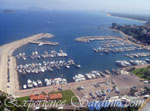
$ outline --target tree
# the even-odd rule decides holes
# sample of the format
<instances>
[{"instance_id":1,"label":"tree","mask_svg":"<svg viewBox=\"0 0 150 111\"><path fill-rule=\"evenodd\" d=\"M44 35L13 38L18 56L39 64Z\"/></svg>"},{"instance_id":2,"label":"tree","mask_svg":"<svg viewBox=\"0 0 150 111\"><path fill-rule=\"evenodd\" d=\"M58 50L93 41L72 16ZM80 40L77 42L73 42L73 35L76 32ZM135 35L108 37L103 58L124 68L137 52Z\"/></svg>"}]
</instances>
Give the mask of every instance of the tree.
<instances>
[{"instance_id":1,"label":"tree","mask_svg":"<svg viewBox=\"0 0 150 111\"><path fill-rule=\"evenodd\" d=\"M133 96L134 96L137 91L136 88L130 88L130 95Z\"/></svg>"}]
</instances>

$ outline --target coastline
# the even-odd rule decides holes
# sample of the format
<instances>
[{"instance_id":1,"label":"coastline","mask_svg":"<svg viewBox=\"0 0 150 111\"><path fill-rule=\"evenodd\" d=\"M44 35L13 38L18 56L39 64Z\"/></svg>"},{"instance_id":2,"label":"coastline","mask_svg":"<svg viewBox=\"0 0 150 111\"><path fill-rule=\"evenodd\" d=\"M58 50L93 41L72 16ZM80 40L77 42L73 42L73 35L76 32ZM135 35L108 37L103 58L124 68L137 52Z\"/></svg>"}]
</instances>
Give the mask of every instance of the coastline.
<instances>
[{"instance_id":1,"label":"coastline","mask_svg":"<svg viewBox=\"0 0 150 111\"><path fill-rule=\"evenodd\" d=\"M94 84L99 83L103 84L103 88L105 89L111 87L108 85L109 86L104 85L106 82L111 81L115 81L120 90L122 95L124 94L124 89L122 89L122 85L129 91L133 84L139 86L137 87L141 87L145 84L143 83L139 83L139 78L135 76L128 74L124 74L116 76L110 75L106 75L106 77L99 78L95 79L88 80L80 82L73 82L69 83L66 85L59 85L44 87L35 88L31 89L21 90L19 89L19 85L18 74L16 70L16 60L14 56L12 56L13 52L18 48L28 43L33 40L37 40L45 37L52 38L53 36L53 35L46 33L39 33L41 34L34 35L21 40L16 41L2 46L1 45L0 50L2 50L0 61L0 90L2 90L2 91L12 95L12 96L19 97L29 96L32 94L40 94L43 90L45 93L49 93L51 91L56 91L59 89L57 88L63 87L63 91L64 90L70 89L74 91L72 92L77 92L76 96L77 95L82 95L86 94L90 93L88 91L87 93L83 91L78 94L77 90L77 86L78 87L84 86L86 90L91 92L91 90L92 88L95 89L93 91L95 91L97 89L92 86L94 86ZM128 83L125 82L127 81L122 82L123 78L128 78L130 82ZM7 81L7 78L9 72L10 78L10 82ZM119 38L115 38L121 40L125 40L127 39ZM130 78L134 78L133 81L130 81ZM96 39L100 39L97 37L102 37L100 36L96 37L95 35ZM94 40L94 38L91 39ZM92 37L91 35L90 37ZM105 37L104 35L103 37ZM82 97L84 96L80 96Z\"/></svg>"},{"instance_id":2,"label":"coastline","mask_svg":"<svg viewBox=\"0 0 150 111\"><path fill-rule=\"evenodd\" d=\"M141 47L145 49L150 50L150 45L146 46L143 44L142 43L138 44L134 42L132 42L137 40L135 39L131 36L130 36L119 30L114 29L110 28L109 28L110 30L120 33L124 38L125 36L126 41L127 41L137 46ZM132 39L133 41L131 41Z\"/></svg>"},{"instance_id":3,"label":"coastline","mask_svg":"<svg viewBox=\"0 0 150 111\"><path fill-rule=\"evenodd\" d=\"M132 36L128 36L128 35L118 30L112 29L110 27L110 30L115 31L119 33L122 33L120 34L124 37L120 37L108 36L89 36L79 37L75 39L76 42L87 43L91 42L92 41L97 41L106 39L109 40L110 39L111 41L111 39L124 41L124 42L137 46L150 50L150 46L146 46L142 44L138 44L130 40L135 40Z\"/></svg>"},{"instance_id":4,"label":"coastline","mask_svg":"<svg viewBox=\"0 0 150 111\"><path fill-rule=\"evenodd\" d=\"M42 38L52 38L53 36L52 34L46 33L39 33L41 34L37 34L23 39L19 40L6 44L2 46L0 46L1 55L0 58L0 83L1 81L0 86L0 90L9 94L15 95L16 91L19 90L19 86L18 75L17 71L15 70L16 66L16 60L12 55L15 50L20 47L27 44L32 41L34 40L38 40ZM10 82L8 82L8 73L10 76Z\"/></svg>"},{"instance_id":5,"label":"coastline","mask_svg":"<svg viewBox=\"0 0 150 111\"><path fill-rule=\"evenodd\" d=\"M116 17L125 19L129 20L133 20L138 21L144 23L148 22L147 21L136 19L130 18L128 17L116 16L109 13L106 13L107 16Z\"/></svg>"}]
</instances>

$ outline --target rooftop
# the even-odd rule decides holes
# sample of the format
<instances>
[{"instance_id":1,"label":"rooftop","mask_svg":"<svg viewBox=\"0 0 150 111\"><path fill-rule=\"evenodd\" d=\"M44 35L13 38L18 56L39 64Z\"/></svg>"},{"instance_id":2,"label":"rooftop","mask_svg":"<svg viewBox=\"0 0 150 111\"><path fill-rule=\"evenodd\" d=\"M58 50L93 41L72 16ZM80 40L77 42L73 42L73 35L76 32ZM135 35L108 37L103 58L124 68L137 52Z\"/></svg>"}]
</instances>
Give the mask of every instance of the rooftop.
<instances>
[{"instance_id":1,"label":"rooftop","mask_svg":"<svg viewBox=\"0 0 150 111\"><path fill-rule=\"evenodd\" d=\"M49 95L49 99L53 100L62 99L62 94L60 93L54 93L56 94L51 94Z\"/></svg>"},{"instance_id":2,"label":"rooftop","mask_svg":"<svg viewBox=\"0 0 150 111\"><path fill-rule=\"evenodd\" d=\"M46 98L44 94L40 94L36 95L30 95L30 100L45 100Z\"/></svg>"}]
</instances>

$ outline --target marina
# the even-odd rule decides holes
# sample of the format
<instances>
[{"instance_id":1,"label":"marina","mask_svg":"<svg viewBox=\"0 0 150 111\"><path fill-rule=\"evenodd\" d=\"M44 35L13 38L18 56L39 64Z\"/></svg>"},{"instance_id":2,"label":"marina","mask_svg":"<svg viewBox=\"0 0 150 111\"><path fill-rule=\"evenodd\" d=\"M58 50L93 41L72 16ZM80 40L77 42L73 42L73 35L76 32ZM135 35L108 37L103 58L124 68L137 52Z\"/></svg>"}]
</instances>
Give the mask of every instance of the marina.
<instances>
[{"instance_id":1,"label":"marina","mask_svg":"<svg viewBox=\"0 0 150 111\"><path fill-rule=\"evenodd\" d=\"M132 46L128 46L128 47L114 48L100 48L102 47L95 49L97 48L93 48L93 50L97 53L102 52L107 53L107 54L111 52L114 53L128 52L135 51L136 50L140 50L143 48L140 48Z\"/></svg>"},{"instance_id":2,"label":"marina","mask_svg":"<svg viewBox=\"0 0 150 111\"><path fill-rule=\"evenodd\" d=\"M116 69L120 68L132 66L136 66L145 65L150 63L148 58L140 60L118 60L114 61L114 65L116 65L116 68L106 69L104 70L98 71L94 70L90 72L81 72L72 76L73 77L70 76L72 79L65 78L66 76L65 72L68 70L76 69L75 68L79 69L81 68L82 69L80 64L77 64L74 59L69 59L69 54L65 51L61 49L57 48L57 51L56 49L46 50L42 53L38 50L36 51L32 51L31 54L23 52L16 54L16 58L19 64L18 65L16 69L18 73L24 76L26 76L26 81L32 79L32 84L28 84L28 82L23 82L21 87L19 88L22 89L35 88L39 87L37 84L37 80L34 80L34 78L29 78L31 77L27 75L48 75L46 76L54 79L57 78L64 79L68 82L66 83L75 82L79 83L77 82L85 81L93 79L102 78L106 76L107 75L119 75L122 73L126 73L119 70L121 69ZM101 48L93 48L94 52L100 52L102 57L104 54L108 54L108 55L112 54L127 53L122 55L124 55L124 57L128 57L125 55L130 55L129 51L130 52L136 51L140 51L144 50L144 48L137 46L136 46L131 43L122 40L125 40L121 38L116 38L109 36L103 36L101 37L91 37L93 38L89 40L92 41L100 41ZM52 85L50 81L50 79L44 78L42 77L41 81L42 83L42 87ZM147 56L140 56L143 57L148 57L148 53L149 52L142 52L147 55ZM44 47L42 46L38 47L38 46L35 47L38 49ZM50 76L55 74L57 71L57 76ZM58 83L59 85L62 83ZM85 40L87 41L84 37Z\"/></svg>"},{"instance_id":3,"label":"marina","mask_svg":"<svg viewBox=\"0 0 150 111\"><path fill-rule=\"evenodd\" d=\"M44 81L44 82L43 84L41 80L32 80L28 79L26 84L24 84L22 88L25 89L26 89L29 88L27 89L42 87L46 85L47 86L61 85L67 85L67 80L63 78L59 78L49 79L45 78Z\"/></svg>"},{"instance_id":4,"label":"marina","mask_svg":"<svg viewBox=\"0 0 150 111\"><path fill-rule=\"evenodd\" d=\"M32 59L41 59L50 58L63 57L67 57L68 56L67 53L66 53L61 49L60 48L59 52L54 51L56 50L51 50L49 54L48 51L46 51L42 54L38 54L40 53L37 51L32 51L32 55L30 55L26 56L25 52L21 53L20 53L17 55L16 56L17 59L21 59L26 60L28 56L29 57Z\"/></svg>"},{"instance_id":5,"label":"marina","mask_svg":"<svg viewBox=\"0 0 150 111\"><path fill-rule=\"evenodd\" d=\"M26 61L28 59L34 60L34 62L27 64L27 63L23 65L23 64L18 65L16 69L17 69L18 73L26 75L24 74L33 74L44 73L45 71L49 71L53 72L56 68L56 70L60 70L62 68L60 67L65 67L66 69L70 69L72 65L73 66L79 68L81 68L81 65L75 63L74 60L70 59L66 60L65 59L68 55L69 54L65 53L61 48L58 52L54 50L51 50L49 54L48 51L45 51L44 54L39 54L39 52L37 51L32 51L32 55L28 55L28 56L24 53L26 52L20 53L17 55L16 56L16 57L19 61L20 59L24 61ZM42 62L37 62L37 61L41 61ZM46 60L47 59L49 60Z\"/></svg>"},{"instance_id":6,"label":"marina","mask_svg":"<svg viewBox=\"0 0 150 111\"><path fill-rule=\"evenodd\" d=\"M62 67L66 67L64 68L70 69L73 64L75 66L79 68L82 66L79 66L75 65L74 61L70 59L70 60L67 61L67 62L63 60L57 61L46 61L48 62L44 61L42 62L44 63L36 63L21 65L17 66L17 69L18 73L24 74L28 74L32 73L33 74L37 74L41 72L45 73L43 72L48 71L49 71L53 72L54 68L58 70L62 69L60 68Z\"/></svg>"},{"instance_id":7,"label":"marina","mask_svg":"<svg viewBox=\"0 0 150 111\"><path fill-rule=\"evenodd\" d=\"M30 94L34 92L36 93L40 92L45 89L48 91L62 87L61 85L69 88L73 85L80 87L83 81L86 85L92 80L94 84L98 79L102 80L108 76L113 75L120 75L120 70L116 70L121 67L115 64L115 61L120 60L128 60L128 57L124 56L127 52L128 44L132 50L130 52L138 51L142 51L144 49L133 49L136 48L143 48L134 45L124 38L120 34L108 29L108 28L114 20L108 18L103 14L93 14L96 15L98 19L94 21L90 14L84 15L79 15L75 13L71 12L65 13L61 13L56 11L55 13L57 16L54 15L50 20L49 12L44 13L39 13L33 17L32 14L34 13L28 13L28 16L21 15L20 18L23 22L30 23L28 24L23 24L22 32L15 32L10 30L9 34L5 33L3 36L7 38L8 37L10 41L6 41L11 43L1 46L1 50L6 50L1 55L1 73L0 78L4 78L1 82L5 85L0 86L0 89L5 92L9 92L9 94L22 96L23 95ZM77 37L88 37L88 35L93 35L89 40L86 38L82 41L88 42L90 43L84 44L78 42L73 42ZM102 53L96 53L91 49L95 48L96 49L100 47L106 48L106 52ZM113 49L119 47L126 47L126 49L115 49L116 53L111 53L107 54L107 49L111 48ZM123 23L142 24L134 21L123 20L119 23ZM82 21L76 18L89 18L90 22L86 20ZM64 21L72 23L64 26ZM68 15L72 14L73 19L69 19ZM10 34L14 35L15 39L10 38ZM62 83L62 79L65 79L67 82ZM55 79L60 82L51 82ZM39 19L39 15L44 17L41 19ZM16 27L12 27L16 30L20 30ZM41 40L45 38L46 39L50 39L50 41L46 40ZM101 17L105 17L108 19L101 19ZM124 50L122 53L116 51ZM17 24L18 20L14 21L14 23ZM48 24L47 21L51 21L51 24ZM103 26L102 23L109 23ZM54 43L48 45L47 42ZM32 24L33 27L31 28L29 24ZM35 23L35 17L38 19ZM0 43L3 45L4 40ZM49 32L47 33L39 33L41 32ZM59 45L53 44L55 43L59 43ZM32 32L31 31L32 29L36 29ZM148 56L146 60L150 59ZM25 18L29 16L29 19ZM8 20L6 23L10 23ZM58 41L56 42L50 42L52 41ZM21 13L16 13L19 15ZM98 29L97 27L102 27ZM34 35L30 37L30 35ZM67 85L63 84L67 83Z\"/></svg>"},{"instance_id":8,"label":"marina","mask_svg":"<svg viewBox=\"0 0 150 111\"><path fill-rule=\"evenodd\" d=\"M119 61L121 60L116 61L116 64L121 67L125 67L134 66L138 66L143 65L150 64L150 60L148 59L144 60L146 61L142 60L128 60L130 61L125 60Z\"/></svg>"},{"instance_id":9,"label":"marina","mask_svg":"<svg viewBox=\"0 0 150 111\"><path fill-rule=\"evenodd\" d=\"M75 41L80 42L86 42L84 43L88 42L97 41L110 40L117 39L115 40L120 39L119 37L107 36L86 36L84 37L79 37L75 39Z\"/></svg>"},{"instance_id":10,"label":"marina","mask_svg":"<svg viewBox=\"0 0 150 111\"><path fill-rule=\"evenodd\" d=\"M124 55L130 58L135 58L146 57L150 56L150 53L148 52L143 52L139 53L129 54L126 54Z\"/></svg>"},{"instance_id":11,"label":"marina","mask_svg":"<svg viewBox=\"0 0 150 111\"><path fill-rule=\"evenodd\" d=\"M114 53L129 52L137 50L140 50L145 49L143 47L136 45L133 43L127 40L126 39L126 38L117 37L109 36L89 36L87 37L80 37L75 39L75 41L82 42L87 42L96 41L100 41L100 46L97 48L93 48L93 51L97 53L104 53L108 54L111 53L109 52Z\"/></svg>"}]
</instances>

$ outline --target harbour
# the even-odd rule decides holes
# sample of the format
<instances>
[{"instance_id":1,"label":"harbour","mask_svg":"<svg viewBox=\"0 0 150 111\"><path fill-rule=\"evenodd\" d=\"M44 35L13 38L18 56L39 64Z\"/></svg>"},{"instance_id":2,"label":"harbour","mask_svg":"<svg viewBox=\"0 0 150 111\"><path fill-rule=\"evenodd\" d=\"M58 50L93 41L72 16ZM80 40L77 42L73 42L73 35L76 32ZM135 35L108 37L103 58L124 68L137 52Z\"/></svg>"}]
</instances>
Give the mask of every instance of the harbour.
<instances>
[{"instance_id":1,"label":"harbour","mask_svg":"<svg viewBox=\"0 0 150 111\"><path fill-rule=\"evenodd\" d=\"M42 31L42 27L34 28L41 31L38 32L47 32L52 33L55 37L51 36L49 40L42 40L43 38L39 37L38 41L33 39L28 41L22 45L15 46L11 52L15 52L10 56L15 62L15 68L9 68L15 72L12 76L12 72L7 79L7 76L4 83L7 83L3 86L5 91L5 92L9 92L14 95L20 95L21 97L21 92L35 92L39 89L39 91L47 89L48 91L49 87L57 87L53 89L61 88L61 85L65 87L64 89L73 84L78 88L82 82L86 84L90 81L100 80L108 77L109 76L115 76L120 75L120 66L116 65L116 60L127 60L131 59L124 55L132 52L137 53L142 51L147 52L143 47L133 46L135 44L131 44L130 51L127 50L130 43L121 43L125 39L120 34L108 29L108 28L112 22L109 18L105 21L104 19L103 23L110 20L111 22L105 26L101 26L101 21L93 21L92 24L87 24L90 22L85 21L87 25L80 31L82 24L79 20L78 22L81 24L78 24L74 27L66 26L65 29L63 24L62 26L58 25L58 27L53 20L55 20L61 24L60 22L63 22L59 18L55 19L55 15L51 23L52 24L47 24L47 20L43 20L38 24L45 22L47 29ZM78 37L88 36L89 34L93 37L101 36L101 39L97 38L97 40L85 40L86 44L73 41ZM107 50L99 53L92 50L97 49L101 46ZM123 20L122 23L138 23L134 21L129 21ZM114 49L116 47L126 47L126 49ZM105 27L100 29L97 29L98 26ZM29 30L31 28L24 28L32 34ZM100 14L98 18L104 16L103 14ZM61 18L69 21L69 18ZM67 32L69 29L73 31L69 33ZM113 48L114 50L108 50L109 48ZM12 59L10 59L10 64L12 64ZM16 83L16 86L11 85ZM90 18L91 21L94 18ZM74 18L73 21L77 21ZM146 59L149 59L148 55ZM60 15L59 11L57 14ZM46 36L44 34L44 39ZM11 50L9 48L8 52ZM90 25L91 27L86 26ZM0 60L3 62L3 59ZM111 42L107 42L110 40ZM52 25L54 28L53 30ZM12 47L13 45L9 46ZM1 56L4 57L4 55Z\"/></svg>"}]
</instances>

